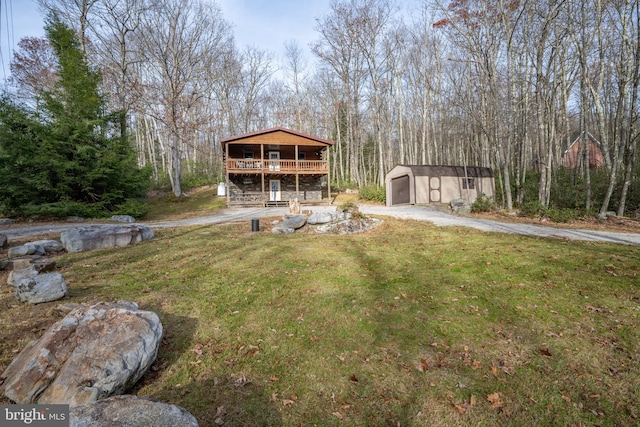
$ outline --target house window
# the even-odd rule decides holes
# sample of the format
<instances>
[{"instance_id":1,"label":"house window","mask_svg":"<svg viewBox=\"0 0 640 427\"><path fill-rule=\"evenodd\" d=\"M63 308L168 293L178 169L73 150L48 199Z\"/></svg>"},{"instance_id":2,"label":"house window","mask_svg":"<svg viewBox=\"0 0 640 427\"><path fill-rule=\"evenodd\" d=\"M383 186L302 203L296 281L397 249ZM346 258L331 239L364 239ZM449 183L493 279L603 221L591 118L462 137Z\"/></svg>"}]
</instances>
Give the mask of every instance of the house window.
<instances>
[{"instance_id":1,"label":"house window","mask_svg":"<svg viewBox=\"0 0 640 427\"><path fill-rule=\"evenodd\" d=\"M244 151L243 154L243 158L246 159L253 159L254 157L254 153L251 151Z\"/></svg>"},{"instance_id":2,"label":"house window","mask_svg":"<svg viewBox=\"0 0 640 427\"><path fill-rule=\"evenodd\" d=\"M298 155L298 160L306 160L306 153L304 152L299 152Z\"/></svg>"},{"instance_id":3,"label":"house window","mask_svg":"<svg viewBox=\"0 0 640 427\"><path fill-rule=\"evenodd\" d=\"M463 178L463 189L475 189L475 178Z\"/></svg>"}]
</instances>

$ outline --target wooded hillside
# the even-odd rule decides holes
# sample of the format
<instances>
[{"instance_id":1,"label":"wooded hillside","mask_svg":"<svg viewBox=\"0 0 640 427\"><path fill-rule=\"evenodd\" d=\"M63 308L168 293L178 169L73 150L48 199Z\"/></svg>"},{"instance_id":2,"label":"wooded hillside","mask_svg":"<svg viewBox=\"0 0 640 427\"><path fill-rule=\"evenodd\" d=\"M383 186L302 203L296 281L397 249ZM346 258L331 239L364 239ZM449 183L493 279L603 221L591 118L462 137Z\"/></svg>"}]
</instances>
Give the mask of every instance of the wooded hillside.
<instances>
[{"instance_id":1,"label":"wooded hillside","mask_svg":"<svg viewBox=\"0 0 640 427\"><path fill-rule=\"evenodd\" d=\"M180 195L182 174L221 175L220 139L228 136L280 125L336 141L332 153L332 177L341 185L384 184L384 174L397 164L475 165L495 168L499 202L508 208L528 202L525 189L537 187L537 200L543 207L552 204L554 184L576 190L575 207L604 212L616 208L619 214L640 208L637 153L640 82L639 0L425 0L418 8L389 0L334 0L316 21L317 41L308 49L291 40L280 63L272 52L235 45L233 30L213 0L40 0L41 5L77 30L90 63L103 71L103 90L114 110L122 111L120 131L130 137L137 150L139 164L152 166L156 181L169 178L175 194ZM24 39L12 62L12 83L24 102L39 109L35 88L52 84L56 78L47 41ZM562 154L579 135L594 135L603 153L604 165L598 172L586 168L590 145L585 138L584 157L570 173L562 170ZM591 180L600 179L597 198Z\"/></svg>"}]
</instances>

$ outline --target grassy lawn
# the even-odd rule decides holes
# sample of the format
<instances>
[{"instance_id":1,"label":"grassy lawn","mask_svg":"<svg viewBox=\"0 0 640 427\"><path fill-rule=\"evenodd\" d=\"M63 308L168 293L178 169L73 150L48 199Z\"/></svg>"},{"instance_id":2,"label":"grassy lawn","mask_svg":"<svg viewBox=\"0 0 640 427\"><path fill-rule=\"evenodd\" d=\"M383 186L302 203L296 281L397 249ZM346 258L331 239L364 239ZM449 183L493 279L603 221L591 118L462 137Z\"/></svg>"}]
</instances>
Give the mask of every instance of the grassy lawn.
<instances>
[{"instance_id":1,"label":"grassy lawn","mask_svg":"<svg viewBox=\"0 0 640 427\"><path fill-rule=\"evenodd\" d=\"M222 197L217 197L217 186L206 186L197 188L189 191L188 196L177 199L171 194L167 194L160 197L154 197L148 200L149 211L144 218L145 221L149 221L171 219L184 219L212 215L217 210L223 209L226 205L226 198Z\"/></svg>"},{"instance_id":2,"label":"grassy lawn","mask_svg":"<svg viewBox=\"0 0 640 427\"><path fill-rule=\"evenodd\" d=\"M142 308L158 312L166 332L156 363L133 392L182 406L196 416L201 426L317 425L321 426L582 425L637 425L640 421L640 329L640 248L486 233L460 228L439 228L423 222L387 219L379 228L364 234L343 236L306 233L285 236L251 232L248 222L160 231L153 240L123 249L65 255L57 261L69 286L71 303L126 299L138 302ZM25 327L21 337L0 331L0 370L25 343L62 315L49 310L49 322ZM1 314L5 324L19 324L23 306L13 303Z\"/></svg>"}]
</instances>

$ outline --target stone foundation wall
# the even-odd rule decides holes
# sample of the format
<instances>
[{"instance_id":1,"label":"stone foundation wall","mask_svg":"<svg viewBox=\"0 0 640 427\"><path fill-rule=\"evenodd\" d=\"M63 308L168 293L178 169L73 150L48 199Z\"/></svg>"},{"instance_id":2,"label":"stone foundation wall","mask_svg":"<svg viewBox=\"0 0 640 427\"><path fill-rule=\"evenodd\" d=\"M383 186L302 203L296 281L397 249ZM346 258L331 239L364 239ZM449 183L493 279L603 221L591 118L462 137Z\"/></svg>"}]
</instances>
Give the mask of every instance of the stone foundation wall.
<instances>
[{"instance_id":1,"label":"stone foundation wall","mask_svg":"<svg viewBox=\"0 0 640 427\"><path fill-rule=\"evenodd\" d=\"M310 201L317 200L322 200L323 195L327 193L327 188L322 186L323 177L305 175L299 176L299 196L296 192L296 180L295 176L287 175L278 176L277 175L265 177L265 198L268 199L269 179L279 179L281 183L281 201L292 200L297 197L301 201L306 200ZM232 177L227 188L231 202L253 202L262 200L261 189L262 181L258 175L257 177Z\"/></svg>"}]
</instances>

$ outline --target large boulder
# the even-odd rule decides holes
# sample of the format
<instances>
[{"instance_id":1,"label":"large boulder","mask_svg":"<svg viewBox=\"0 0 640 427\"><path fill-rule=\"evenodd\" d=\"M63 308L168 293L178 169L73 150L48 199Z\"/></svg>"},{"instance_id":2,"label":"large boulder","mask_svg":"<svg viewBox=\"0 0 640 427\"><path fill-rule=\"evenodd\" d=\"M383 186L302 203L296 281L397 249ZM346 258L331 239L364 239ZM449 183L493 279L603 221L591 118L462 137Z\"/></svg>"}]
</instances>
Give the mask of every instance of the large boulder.
<instances>
[{"instance_id":1,"label":"large boulder","mask_svg":"<svg viewBox=\"0 0 640 427\"><path fill-rule=\"evenodd\" d=\"M55 240L40 240L36 241L30 242L30 244L36 246L37 250L36 252L40 254L44 253L46 255L56 254L63 251L64 249L63 245L59 241Z\"/></svg>"},{"instance_id":2,"label":"large boulder","mask_svg":"<svg viewBox=\"0 0 640 427\"><path fill-rule=\"evenodd\" d=\"M148 226L139 224L124 225L92 226L66 231L61 233L61 241L63 245L68 252L80 252L106 248L118 247L122 247L138 243L142 241L152 239L154 235L152 230Z\"/></svg>"},{"instance_id":3,"label":"large boulder","mask_svg":"<svg viewBox=\"0 0 640 427\"><path fill-rule=\"evenodd\" d=\"M117 222L126 223L134 223L136 222L135 218L129 215L114 215L110 217L110 220Z\"/></svg>"},{"instance_id":4,"label":"large boulder","mask_svg":"<svg viewBox=\"0 0 640 427\"><path fill-rule=\"evenodd\" d=\"M72 407L70 411L70 427L114 427L137 426L170 427L198 427L198 423L194 416L181 407L131 395L122 395L100 400L89 404Z\"/></svg>"},{"instance_id":5,"label":"large boulder","mask_svg":"<svg viewBox=\"0 0 640 427\"><path fill-rule=\"evenodd\" d=\"M21 281L25 279L29 279L34 277L38 275L39 273L33 264L28 266L28 267L21 269L16 270L12 270L9 274L7 279L7 283L12 286L14 286Z\"/></svg>"},{"instance_id":6,"label":"large boulder","mask_svg":"<svg viewBox=\"0 0 640 427\"><path fill-rule=\"evenodd\" d=\"M67 286L63 276L59 273L47 273L23 278L13 282L14 290L14 294L17 299L22 302L28 302L34 304L43 303L57 300L67 296ZM31 273L30 269L26 269Z\"/></svg>"},{"instance_id":7,"label":"large boulder","mask_svg":"<svg viewBox=\"0 0 640 427\"><path fill-rule=\"evenodd\" d=\"M41 256L55 254L62 252L64 248L61 243L55 240L40 240L27 243L23 245L13 247L9 249L8 257L21 257L31 255L36 255Z\"/></svg>"},{"instance_id":8,"label":"large boulder","mask_svg":"<svg viewBox=\"0 0 640 427\"><path fill-rule=\"evenodd\" d=\"M37 248L35 245L29 244L23 244L25 245L16 246L9 248L8 255L11 258L21 257L36 254Z\"/></svg>"},{"instance_id":9,"label":"large boulder","mask_svg":"<svg viewBox=\"0 0 640 427\"><path fill-rule=\"evenodd\" d=\"M11 271L24 269L29 267L33 264L34 258L32 257L22 257L20 258L12 258L0 260L0 270L6 270Z\"/></svg>"},{"instance_id":10,"label":"large boulder","mask_svg":"<svg viewBox=\"0 0 640 427\"><path fill-rule=\"evenodd\" d=\"M461 199L454 199L450 201L450 205L453 212L459 215L463 215L465 216L471 214L471 204L465 199L459 198Z\"/></svg>"},{"instance_id":11,"label":"large boulder","mask_svg":"<svg viewBox=\"0 0 640 427\"><path fill-rule=\"evenodd\" d=\"M123 393L138 381L155 360L162 335L162 325L157 315L152 312L139 310L137 304L130 302L101 303L90 306L81 306L56 323L39 339L29 343L0 376L0 393L14 402L21 404L60 404L81 405L114 395Z\"/></svg>"},{"instance_id":12,"label":"large boulder","mask_svg":"<svg viewBox=\"0 0 640 427\"><path fill-rule=\"evenodd\" d=\"M326 224L332 222L336 219L336 213L326 212L314 212L308 217L307 222L309 225Z\"/></svg>"},{"instance_id":13,"label":"large boulder","mask_svg":"<svg viewBox=\"0 0 640 427\"><path fill-rule=\"evenodd\" d=\"M282 222L273 227L272 233L277 234L289 234L302 227L306 224L306 218L302 215L290 215Z\"/></svg>"},{"instance_id":14,"label":"large boulder","mask_svg":"<svg viewBox=\"0 0 640 427\"><path fill-rule=\"evenodd\" d=\"M33 260L32 264L38 273L42 273L53 272L57 265L56 261L50 258L42 257L44 258L38 258Z\"/></svg>"}]
</instances>

